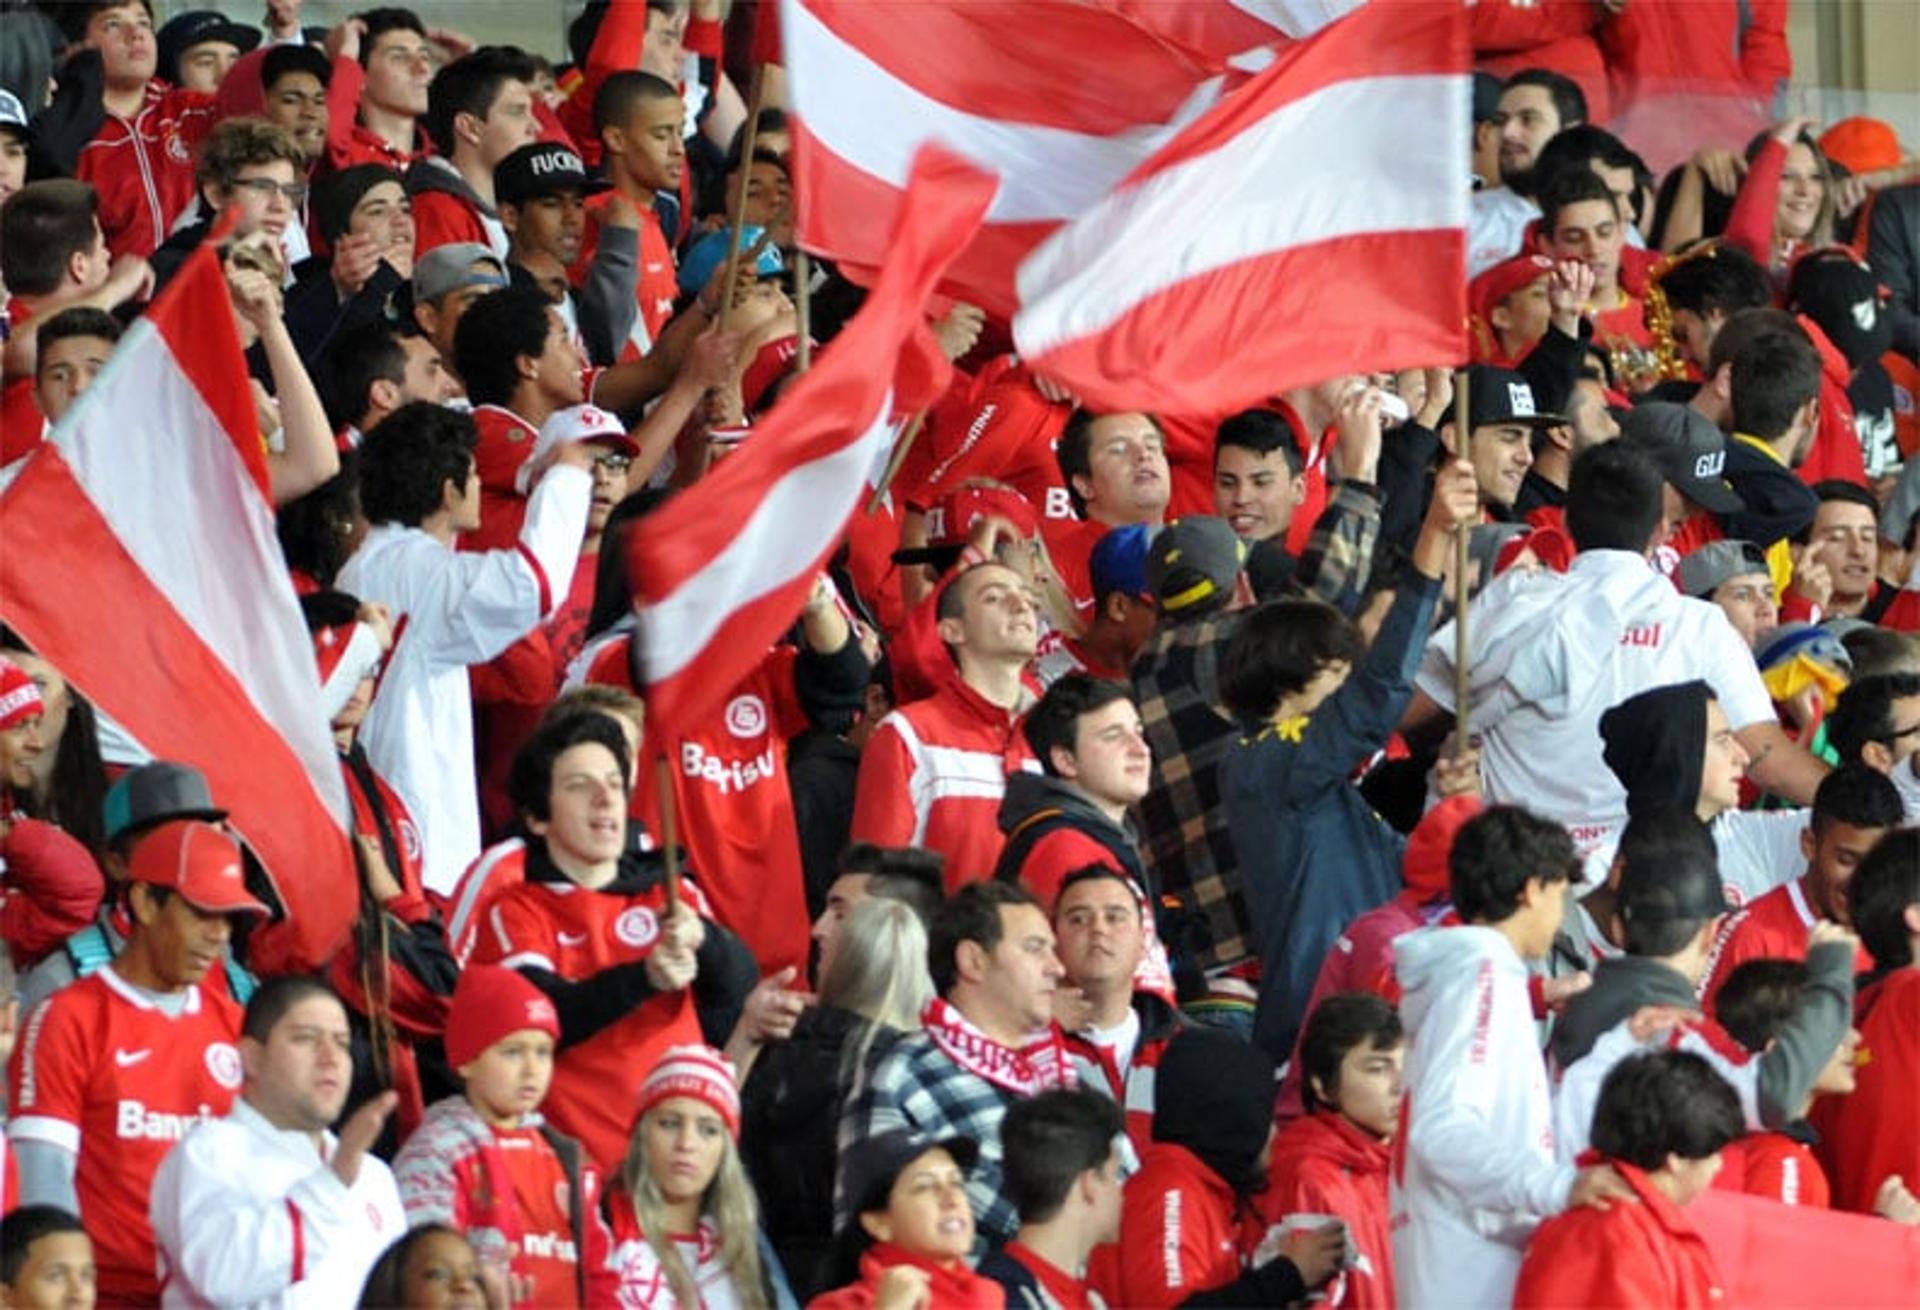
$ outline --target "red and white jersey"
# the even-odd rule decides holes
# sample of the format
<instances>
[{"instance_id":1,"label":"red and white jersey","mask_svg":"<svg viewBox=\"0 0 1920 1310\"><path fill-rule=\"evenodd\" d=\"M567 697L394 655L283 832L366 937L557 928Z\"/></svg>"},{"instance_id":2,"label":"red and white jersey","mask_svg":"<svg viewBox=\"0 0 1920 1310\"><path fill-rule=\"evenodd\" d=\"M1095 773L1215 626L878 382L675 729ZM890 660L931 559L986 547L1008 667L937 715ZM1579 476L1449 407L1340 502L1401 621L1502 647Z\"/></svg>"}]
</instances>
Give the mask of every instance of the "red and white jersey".
<instances>
[{"instance_id":1,"label":"red and white jersey","mask_svg":"<svg viewBox=\"0 0 1920 1310\"><path fill-rule=\"evenodd\" d=\"M1020 716L993 704L955 676L936 694L896 709L882 720L862 753L850 839L886 846L924 846L946 856L945 879L948 891L991 877L1006 838L996 822L1008 775L1014 771L1039 772L1038 763L1020 729Z\"/></svg>"},{"instance_id":2,"label":"red and white jersey","mask_svg":"<svg viewBox=\"0 0 1920 1310\"><path fill-rule=\"evenodd\" d=\"M650 201L635 203L640 215L636 293L638 313L616 359L622 363L647 356L673 314L673 306L679 294L678 275L672 247ZM583 284L596 254L601 214L616 192L608 191L586 201L586 226L580 252L569 272L570 281L577 287Z\"/></svg>"},{"instance_id":3,"label":"red and white jersey","mask_svg":"<svg viewBox=\"0 0 1920 1310\"><path fill-rule=\"evenodd\" d=\"M520 1224L519 1247L512 1264L513 1273L531 1280L534 1291L526 1304L569 1310L579 1305L578 1274L580 1254L572 1232L569 1203L569 1183L564 1166L538 1127L507 1128L492 1129L500 1157L512 1183Z\"/></svg>"},{"instance_id":4,"label":"red and white jersey","mask_svg":"<svg viewBox=\"0 0 1920 1310\"><path fill-rule=\"evenodd\" d=\"M527 507L527 498L515 482L521 469L532 454L539 430L514 412L499 405L485 404L474 407L472 413L478 436L474 452L475 468L481 483L481 519L479 527L461 535L459 543L461 550L478 551L511 547L519 535Z\"/></svg>"},{"instance_id":5,"label":"red and white jersey","mask_svg":"<svg viewBox=\"0 0 1920 1310\"><path fill-rule=\"evenodd\" d=\"M1699 991L1710 1011L1716 1006L1718 993L1728 976L1741 964L1754 959L1769 958L1804 961L1808 951L1808 934L1820 918L1811 901L1804 876L1767 893L1724 921L1711 948ZM1872 959L1863 946L1856 946L1855 973L1866 973L1873 968Z\"/></svg>"},{"instance_id":6,"label":"red and white jersey","mask_svg":"<svg viewBox=\"0 0 1920 1310\"><path fill-rule=\"evenodd\" d=\"M678 1304L658 1258L639 1227L628 1192L617 1189L609 1194L609 1206L615 1245L608 1263L619 1278L617 1305L623 1310L678 1310ZM710 1219L702 1218L697 1235L675 1235L672 1240L684 1264L694 1278L700 1301L699 1310L737 1310L741 1303L727 1269L720 1262L720 1239Z\"/></svg>"},{"instance_id":7,"label":"red and white jersey","mask_svg":"<svg viewBox=\"0 0 1920 1310\"><path fill-rule=\"evenodd\" d=\"M84 1223L94 1246L101 1299L149 1304L159 1301L154 1237L148 1214L149 1188L165 1156L197 1123L227 1115L243 1080L237 1046L241 1011L232 1001L199 984L188 990L181 1014L169 1016L108 965L49 997L30 1013L11 1067L11 1134L14 1140L48 1144L77 1154L75 1187Z\"/></svg>"}]
</instances>

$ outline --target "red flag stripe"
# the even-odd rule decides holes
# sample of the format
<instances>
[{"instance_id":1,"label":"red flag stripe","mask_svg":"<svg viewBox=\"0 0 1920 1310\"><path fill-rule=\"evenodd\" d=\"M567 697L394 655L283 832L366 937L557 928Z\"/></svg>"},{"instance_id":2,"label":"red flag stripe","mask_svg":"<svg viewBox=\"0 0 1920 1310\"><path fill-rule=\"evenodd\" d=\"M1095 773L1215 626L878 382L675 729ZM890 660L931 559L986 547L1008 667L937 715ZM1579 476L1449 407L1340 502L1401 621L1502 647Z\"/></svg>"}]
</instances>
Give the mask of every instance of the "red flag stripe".
<instances>
[{"instance_id":1,"label":"red flag stripe","mask_svg":"<svg viewBox=\"0 0 1920 1310\"><path fill-rule=\"evenodd\" d=\"M1257 69L1269 63L1272 47L1306 37L1353 10L1367 0L1211 0L1205 3L1170 3L1166 0L1095 0L1103 5L1131 18L1162 37L1192 51L1213 65Z\"/></svg>"}]
</instances>

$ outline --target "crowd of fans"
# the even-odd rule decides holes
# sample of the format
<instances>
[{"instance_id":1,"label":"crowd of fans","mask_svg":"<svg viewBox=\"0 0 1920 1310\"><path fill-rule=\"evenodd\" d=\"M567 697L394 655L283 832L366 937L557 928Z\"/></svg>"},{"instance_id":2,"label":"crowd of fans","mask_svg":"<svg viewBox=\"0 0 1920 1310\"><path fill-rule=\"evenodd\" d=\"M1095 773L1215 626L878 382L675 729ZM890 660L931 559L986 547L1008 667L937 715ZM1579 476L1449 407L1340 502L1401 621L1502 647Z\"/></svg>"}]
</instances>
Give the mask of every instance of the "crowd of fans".
<instances>
[{"instance_id":1,"label":"crowd of fans","mask_svg":"<svg viewBox=\"0 0 1920 1310\"><path fill-rule=\"evenodd\" d=\"M1723 1304L1732 1276L1687 1217L1710 1189L1920 1226L1920 167L1885 123L1782 121L1749 141L1709 139L1662 177L1598 120L1660 69L1638 23L1660 9L1701 33L1740 11L1748 82L1785 78L1780 5L1583 4L1579 31L1491 49L1474 80L1470 367L1341 375L1234 414L1094 413L1008 352L1008 326L959 301L927 307L955 375L885 495L857 513L790 630L692 733L651 743L627 554L635 526L739 446L862 302L829 262L797 260L788 124L770 96L750 124L744 4L592 0L555 57L473 42L396 7L305 30L299 0L267 0L264 24L126 0L5 5L0 64L0 266L6 309L3 477L30 459L111 363L124 327L212 240L246 354L283 551L305 614L352 813L358 911L349 940L318 975L251 970L247 935L271 916L251 850L193 760L155 760L12 627L0 628L0 1046L9 1047L0 1305L649 1307L1560 1306ZM649 747L672 767L666 802L640 767Z\"/></svg>"}]
</instances>

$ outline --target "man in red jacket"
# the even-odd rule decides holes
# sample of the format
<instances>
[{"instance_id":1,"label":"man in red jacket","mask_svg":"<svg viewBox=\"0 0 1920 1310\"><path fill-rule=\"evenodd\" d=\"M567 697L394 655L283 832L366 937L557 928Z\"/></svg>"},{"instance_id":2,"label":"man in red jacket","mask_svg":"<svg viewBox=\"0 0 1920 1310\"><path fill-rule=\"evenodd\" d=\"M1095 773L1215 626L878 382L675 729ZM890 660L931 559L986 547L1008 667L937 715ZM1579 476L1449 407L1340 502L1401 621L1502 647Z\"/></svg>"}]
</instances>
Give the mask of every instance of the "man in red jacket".
<instances>
[{"instance_id":1,"label":"man in red jacket","mask_svg":"<svg viewBox=\"0 0 1920 1310\"><path fill-rule=\"evenodd\" d=\"M504 260L510 241L495 210L494 169L507 155L539 138L539 124L534 115L531 85L535 72L530 56L512 47L482 47L439 70L429 88L426 127L444 153L415 161L405 174L416 223L416 257L444 244L474 242L484 244Z\"/></svg>"},{"instance_id":2,"label":"man in red jacket","mask_svg":"<svg viewBox=\"0 0 1920 1310\"><path fill-rule=\"evenodd\" d=\"M1331 1214L1344 1220L1356 1252L1328 1289L1329 1304L1386 1310L1395 1305L1388 1199L1389 1142L1397 1128L1403 1096L1404 1034L1395 1008L1375 995L1356 993L1328 997L1311 1013L1303 1031L1298 1060L1303 1072L1301 1095L1308 1113L1275 1137L1269 1169L1270 1186L1255 1201L1263 1221L1277 1223L1290 1213Z\"/></svg>"},{"instance_id":3,"label":"man in red jacket","mask_svg":"<svg viewBox=\"0 0 1920 1310\"><path fill-rule=\"evenodd\" d=\"M433 75L433 56L423 23L410 9L384 7L357 14L328 37L328 49L333 52L332 76L328 86L329 120L326 156L328 166L336 171L368 162L402 170L429 148L417 124L428 108L428 87Z\"/></svg>"},{"instance_id":4,"label":"man in red jacket","mask_svg":"<svg viewBox=\"0 0 1920 1310\"><path fill-rule=\"evenodd\" d=\"M1738 1096L1701 1056L1669 1050L1627 1057L1608 1074L1596 1106L1591 1142L1634 1192L1639 1203L1614 1203L1603 1209L1576 1207L1543 1222L1530 1241L1520 1269L1513 1302L1517 1310L1572 1306L1659 1306L1679 1310L1702 1310L1725 1303L1726 1285L1704 1238L1687 1222L1683 1208L1707 1189L1721 1166L1721 1151L1741 1133L1743 1123Z\"/></svg>"}]
</instances>

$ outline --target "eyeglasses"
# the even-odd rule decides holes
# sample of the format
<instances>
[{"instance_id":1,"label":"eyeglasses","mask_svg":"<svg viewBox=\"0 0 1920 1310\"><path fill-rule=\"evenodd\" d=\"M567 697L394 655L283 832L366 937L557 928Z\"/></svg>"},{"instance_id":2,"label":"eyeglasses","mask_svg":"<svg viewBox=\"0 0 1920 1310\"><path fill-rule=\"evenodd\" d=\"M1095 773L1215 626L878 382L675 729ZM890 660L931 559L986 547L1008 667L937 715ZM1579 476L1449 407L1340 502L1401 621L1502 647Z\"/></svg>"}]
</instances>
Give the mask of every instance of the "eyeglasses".
<instances>
[{"instance_id":1,"label":"eyeglasses","mask_svg":"<svg viewBox=\"0 0 1920 1310\"><path fill-rule=\"evenodd\" d=\"M611 475L624 475L631 466L631 458L625 454L609 453L595 457L593 461L594 470L605 472Z\"/></svg>"},{"instance_id":2,"label":"eyeglasses","mask_svg":"<svg viewBox=\"0 0 1920 1310\"><path fill-rule=\"evenodd\" d=\"M298 206L306 201L309 191L308 185L304 183L278 183L270 178L238 178L234 185L249 190L262 197L270 199L276 193L287 199L290 204Z\"/></svg>"}]
</instances>

